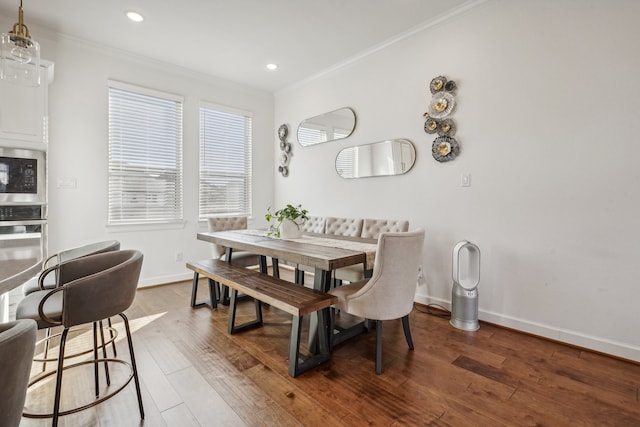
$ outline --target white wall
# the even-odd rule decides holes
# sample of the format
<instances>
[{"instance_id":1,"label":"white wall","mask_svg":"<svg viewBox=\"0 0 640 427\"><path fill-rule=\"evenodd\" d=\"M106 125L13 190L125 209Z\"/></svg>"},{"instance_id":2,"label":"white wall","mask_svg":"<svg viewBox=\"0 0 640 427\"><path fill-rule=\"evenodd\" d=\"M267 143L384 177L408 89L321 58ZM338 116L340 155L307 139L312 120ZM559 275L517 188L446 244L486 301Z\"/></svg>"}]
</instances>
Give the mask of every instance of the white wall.
<instances>
[{"instance_id":1,"label":"white wall","mask_svg":"<svg viewBox=\"0 0 640 427\"><path fill-rule=\"evenodd\" d=\"M192 277L182 262L175 261L175 253L182 252L184 261L210 256L208 244L196 240L197 232L205 229L205 224L198 224L198 107L201 100L254 112L253 155L253 206L258 214L257 225L265 225L262 212L273 200L273 141L277 139L273 125L273 94L186 71L172 65L155 63L144 58L137 59L125 54L100 48L75 40L54 35L37 28L29 29L41 44L42 57L55 63L55 79L49 90L49 247L51 252L94 241L118 239L123 247L140 249L145 255L140 285L164 283ZM108 113L107 82L109 78L184 96L184 227L135 227L131 229L107 229L107 193ZM59 178L76 179L76 189L56 188ZM3 21L1 16L2 29L10 26L10 17Z\"/></svg>"},{"instance_id":2,"label":"white wall","mask_svg":"<svg viewBox=\"0 0 640 427\"><path fill-rule=\"evenodd\" d=\"M480 319L640 361L639 313L640 289L636 273L640 214L639 169L640 57L636 51L640 33L640 3L631 0L603 1L535 1L491 0L443 21L360 60L280 92L275 95L275 127L286 122L293 128L294 153L288 179L275 174L275 206L301 202L313 215L360 216L379 218L407 218L413 228L424 227L427 233L423 258L426 283L418 287L416 301L449 304L451 285L451 252L456 242L466 239L478 244L482 253L482 275L479 289ZM393 138L409 138L418 149L414 169L404 176L351 180L340 179L334 170L334 158L341 148ZM460 157L451 163L440 164L431 157L432 136L423 132L423 114L431 97L428 87L431 78L442 74L458 83L457 138L462 148ZM354 108L357 116L356 131L347 140L305 148L296 143L295 128L301 120L345 106ZM461 173L471 173L471 187L460 188Z\"/></svg>"}]
</instances>

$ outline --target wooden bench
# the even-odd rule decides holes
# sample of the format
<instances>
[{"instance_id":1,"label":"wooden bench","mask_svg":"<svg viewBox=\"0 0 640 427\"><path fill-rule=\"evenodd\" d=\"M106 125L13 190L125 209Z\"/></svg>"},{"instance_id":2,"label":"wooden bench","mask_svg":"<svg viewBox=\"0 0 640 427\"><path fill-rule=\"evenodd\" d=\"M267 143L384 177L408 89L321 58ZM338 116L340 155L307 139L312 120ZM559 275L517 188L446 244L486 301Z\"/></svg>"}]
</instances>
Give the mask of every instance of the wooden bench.
<instances>
[{"instance_id":1,"label":"wooden bench","mask_svg":"<svg viewBox=\"0 0 640 427\"><path fill-rule=\"evenodd\" d=\"M216 258L192 262L187 262L186 267L194 271L194 284L201 275L216 283L227 286L231 289L231 299L229 309L228 332L232 334L244 330L262 325L262 318L261 301L293 315L289 347L289 375L295 376L328 360L330 355L328 330L329 318L328 308L337 301L337 297L308 288L246 268L232 265ZM317 354L310 357L306 357L300 354L300 343L301 327L303 316L318 312L318 334L319 350ZM238 291L255 299L256 319L238 326L235 322ZM213 302L216 295L211 295Z\"/></svg>"}]
</instances>

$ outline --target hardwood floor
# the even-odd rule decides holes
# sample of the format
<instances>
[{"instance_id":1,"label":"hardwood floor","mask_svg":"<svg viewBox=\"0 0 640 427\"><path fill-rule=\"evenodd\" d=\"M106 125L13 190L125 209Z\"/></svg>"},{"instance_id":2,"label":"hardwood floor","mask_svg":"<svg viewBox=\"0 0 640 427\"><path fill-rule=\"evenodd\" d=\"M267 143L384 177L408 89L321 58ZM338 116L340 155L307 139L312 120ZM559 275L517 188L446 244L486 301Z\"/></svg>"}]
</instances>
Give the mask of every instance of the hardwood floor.
<instances>
[{"instance_id":1,"label":"hardwood floor","mask_svg":"<svg viewBox=\"0 0 640 427\"><path fill-rule=\"evenodd\" d=\"M573 348L483 323L478 332L464 332L450 326L448 320L423 313L420 306L409 316L416 350L408 351L400 320L384 323L383 375L374 374L375 330L361 335L334 349L331 361L296 378L287 376L287 349L291 317L273 307L264 310L265 326L230 337L226 332L227 306L213 312L208 308L190 309L189 304L191 284L186 282L139 290L134 304L128 312L142 385L146 416L144 422L140 420L133 382L117 396L97 407L61 418L61 426L360 426L432 425L437 426L636 426L640 425L640 365ZM76 372L65 371L65 403L87 402L91 395L92 379L90 372ZM52 393L50 383L28 395L28 407L44 409ZM20 426L49 426L52 420L24 419ZM238 312L245 316L252 315L253 304L247 300ZM126 354L126 341L121 330L118 343L119 356ZM122 369L114 374L113 385L127 373ZM201 297L207 287L202 283Z\"/></svg>"}]
</instances>

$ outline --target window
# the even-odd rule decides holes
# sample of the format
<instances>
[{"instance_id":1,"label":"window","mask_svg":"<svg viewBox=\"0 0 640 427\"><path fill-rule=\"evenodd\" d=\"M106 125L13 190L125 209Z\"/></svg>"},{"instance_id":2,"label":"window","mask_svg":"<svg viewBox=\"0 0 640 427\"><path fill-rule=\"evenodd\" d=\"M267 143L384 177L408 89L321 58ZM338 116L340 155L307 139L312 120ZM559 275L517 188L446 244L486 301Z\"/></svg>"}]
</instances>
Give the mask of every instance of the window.
<instances>
[{"instance_id":1,"label":"window","mask_svg":"<svg viewBox=\"0 0 640 427\"><path fill-rule=\"evenodd\" d=\"M108 199L109 209L108 220L110 225L119 224L168 222L183 220L182 197L182 181L183 177L182 154L182 97L145 89L117 82L109 81L109 161L108 168L109 180Z\"/></svg>"},{"instance_id":2,"label":"window","mask_svg":"<svg viewBox=\"0 0 640 427\"><path fill-rule=\"evenodd\" d=\"M251 216L251 193L252 189L251 176L252 114L219 106L207 104L200 107L200 161L199 184L199 218L204 219L208 217L219 215L234 215Z\"/></svg>"}]
</instances>

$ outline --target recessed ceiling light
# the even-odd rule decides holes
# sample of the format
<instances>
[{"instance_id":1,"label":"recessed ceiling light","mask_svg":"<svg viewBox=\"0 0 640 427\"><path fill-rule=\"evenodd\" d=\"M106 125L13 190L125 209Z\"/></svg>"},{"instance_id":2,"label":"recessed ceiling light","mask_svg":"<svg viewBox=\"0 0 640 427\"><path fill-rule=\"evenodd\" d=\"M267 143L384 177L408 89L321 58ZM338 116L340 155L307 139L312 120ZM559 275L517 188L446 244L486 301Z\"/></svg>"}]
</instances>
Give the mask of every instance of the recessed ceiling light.
<instances>
[{"instance_id":1,"label":"recessed ceiling light","mask_svg":"<svg viewBox=\"0 0 640 427\"><path fill-rule=\"evenodd\" d=\"M276 70L278 68L278 64L272 63L269 64L267 64L266 67L268 70Z\"/></svg>"},{"instance_id":2,"label":"recessed ceiling light","mask_svg":"<svg viewBox=\"0 0 640 427\"><path fill-rule=\"evenodd\" d=\"M144 19L144 17L139 13L132 11L130 11L126 13L126 15L131 21L138 22L142 22Z\"/></svg>"}]
</instances>

